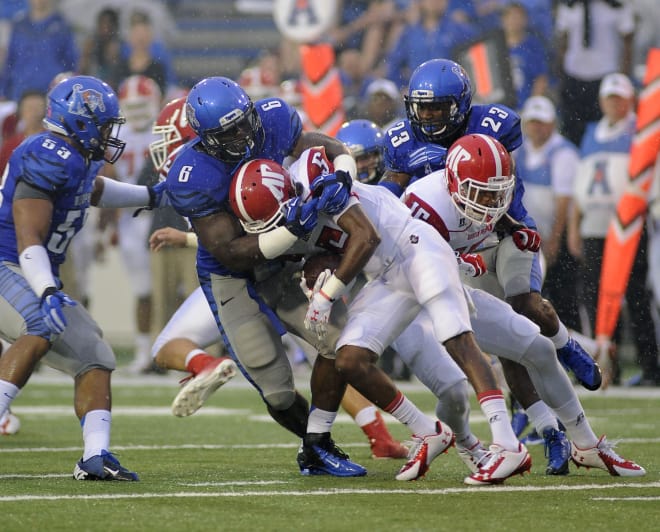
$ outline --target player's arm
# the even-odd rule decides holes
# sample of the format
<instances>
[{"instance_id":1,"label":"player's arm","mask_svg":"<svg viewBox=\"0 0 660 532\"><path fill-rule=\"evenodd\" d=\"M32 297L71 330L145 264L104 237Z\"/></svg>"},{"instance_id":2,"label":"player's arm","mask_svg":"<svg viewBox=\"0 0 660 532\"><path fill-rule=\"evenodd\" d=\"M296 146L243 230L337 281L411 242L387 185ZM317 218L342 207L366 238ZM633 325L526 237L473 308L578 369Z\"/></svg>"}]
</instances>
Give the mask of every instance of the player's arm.
<instances>
[{"instance_id":1,"label":"player's arm","mask_svg":"<svg viewBox=\"0 0 660 532\"><path fill-rule=\"evenodd\" d=\"M163 227L154 231L149 238L150 250L157 252L166 247L183 248L198 248L198 242L197 235L191 231L183 231L170 227Z\"/></svg>"},{"instance_id":2,"label":"player's arm","mask_svg":"<svg viewBox=\"0 0 660 532\"><path fill-rule=\"evenodd\" d=\"M118 181L114 179L99 175L95 179L91 200L93 206L108 208L133 207L144 207L150 209L164 206L168 204L166 198L164 181L153 186L135 185Z\"/></svg>"},{"instance_id":3,"label":"player's arm","mask_svg":"<svg viewBox=\"0 0 660 532\"><path fill-rule=\"evenodd\" d=\"M409 183L411 178L409 174L401 172L397 172L390 170L386 170L378 185L385 187L392 192L395 196L400 197Z\"/></svg>"},{"instance_id":4,"label":"player's arm","mask_svg":"<svg viewBox=\"0 0 660 532\"><path fill-rule=\"evenodd\" d=\"M347 172L353 180L357 178L357 169L356 164L347 147L340 141L320 132L302 132L290 155L296 159L307 149L312 147L321 146L325 147L326 154L328 158L333 164L335 171L339 170Z\"/></svg>"}]
</instances>

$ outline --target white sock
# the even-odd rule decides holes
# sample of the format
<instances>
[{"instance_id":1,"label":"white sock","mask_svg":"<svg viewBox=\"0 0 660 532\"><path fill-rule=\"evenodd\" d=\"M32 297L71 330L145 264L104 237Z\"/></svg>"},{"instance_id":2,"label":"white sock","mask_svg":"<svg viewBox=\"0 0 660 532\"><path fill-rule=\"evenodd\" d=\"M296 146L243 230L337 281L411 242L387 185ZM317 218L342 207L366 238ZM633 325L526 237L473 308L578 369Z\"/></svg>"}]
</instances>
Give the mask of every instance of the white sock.
<instances>
[{"instance_id":1,"label":"white sock","mask_svg":"<svg viewBox=\"0 0 660 532\"><path fill-rule=\"evenodd\" d=\"M542 436L545 429L550 428L557 430L559 430L555 414L544 402L539 400L535 403L525 410L530 420L534 426L538 434Z\"/></svg>"},{"instance_id":2,"label":"white sock","mask_svg":"<svg viewBox=\"0 0 660 532\"><path fill-rule=\"evenodd\" d=\"M399 421L408 427L415 436L421 437L437 433L436 422L424 414L408 399L399 391L394 401L384 409Z\"/></svg>"},{"instance_id":3,"label":"white sock","mask_svg":"<svg viewBox=\"0 0 660 532\"><path fill-rule=\"evenodd\" d=\"M14 384L8 381L0 380L0 414L4 414L4 413L9 407L20 391L20 389Z\"/></svg>"},{"instance_id":4,"label":"white sock","mask_svg":"<svg viewBox=\"0 0 660 532\"><path fill-rule=\"evenodd\" d=\"M84 448L83 457L83 461L100 454L104 450L109 450L111 422L111 412L107 410L94 410L86 413L82 421Z\"/></svg>"},{"instance_id":5,"label":"white sock","mask_svg":"<svg viewBox=\"0 0 660 532\"><path fill-rule=\"evenodd\" d=\"M512 429L504 396L500 390L493 390L478 394L478 398L481 408L487 419L492 433L492 442L509 451L518 451L519 447L519 443Z\"/></svg>"},{"instance_id":6,"label":"white sock","mask_svg":"<svg viewBox=\"0 0 660 532\"><path fill-rule=\"evenodd\" d=\"M307 433L326 433L330 432L335 419L337 415L337 412L326 411L315 407L312 407L308 416Z\"/></svg>"},{"instance_id":7,"label":"white sock","mask_svg":"<svg viewBox=\"0 0 660 532\"><path fill-rule=\"evenodd\" d=\"M186 356L185 361L185 367L189 367L188 366L190 362L195 356L202 355L207 355L207 353L201 349L196 348L196 349L191 350Z\"/></svg>"},{"instance_id":8,"label":"white sock","mask_svg":"<svg viewBox=\"0 0 660 532\"><path fill-rule=\"evenodd\" d=\"M554 409L557 416L565 426L569 438L574 442L577 447L584 449L594 447L598 442L598 438L592 429L577 398L569 400L564 406Z\"/></svg>"},{"instance_id":9,"label":"white sock","mask_svg":"<svg viewBox=\"0 0 660 532\"><path fill-rule=\"evenodd\" d=\"M554 343L555 349L559 349L565 346L569 340L569 336L568 331L565 325L559 320L559 327L558 332L553 336L549 339Z\"/></svg>"},{"instance_id":10,"label":"white sock","mask_svg":"<svg viewBox=\"0 0 660 532\"><path fill-rule=\"evenodd\" d=\"M371 405L362 409L358 412L354 418L359 427L363 427L375 421L376 419L376 410L375 406Z\"/></svg>"}]
</instances>

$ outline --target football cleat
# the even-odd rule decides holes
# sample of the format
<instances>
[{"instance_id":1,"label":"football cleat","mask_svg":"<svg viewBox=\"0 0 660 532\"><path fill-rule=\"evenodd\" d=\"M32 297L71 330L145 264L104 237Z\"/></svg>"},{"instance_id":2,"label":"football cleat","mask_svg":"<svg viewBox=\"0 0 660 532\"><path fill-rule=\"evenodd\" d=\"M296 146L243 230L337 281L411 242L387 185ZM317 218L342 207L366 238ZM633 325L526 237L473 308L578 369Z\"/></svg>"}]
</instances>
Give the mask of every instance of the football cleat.
<instances>
[{"instance_id":1,"label":"football cleat","mask_svg":"<svg viewBox=\"0 0 660 532\"><path fill-rule=\"evenodd\" d=\"M19 430L21 425L18 417L12 414L11 410L7 409L4 414L0 418L0 435L11 435L16 434Z\"/></svg>"},{"instance_id":2,"label":"football cleat","mask_svg":"<svg viewBox=\"0 0 660 532\"><path fill-rule=\"evenodd\" d=\"M139 481L138 475L134 472L130 471L122 466L113 454L108 451L102 451L101 455L96 455L84 461L81 459L75 466L73 475L74 479L79 480L131 481Z\"/></svg>"},{"instance_id":3,"label":"football cleat","mask_svg":"<svg viewBox=\"0 0 660 532\"><path fill-rule=\"evenodd\" d=\"M633 462L620 457L614 450L614 444L607 441L604 435L599 440L596 446L585 449L580 449L572 442L571 457L572 461L579 467L596 468L602 469L609 472L613 476L623 476L632 477L643 476L647 473L644 468Z\"/></svg>"},{"instance_id":4,"label":"football cleat","mask_svg":"<svg viewBox=\"0 0 660 532\"><path fill-rule=\"evenodd\" d=\"M545 448L545 455L548 460L546 471L546 475L566 475L569 471L569 462L571 455L571 444L563 432L552 428L548 428L543 431L543 436Z\"/></svg>"},{"instance_id":5,"label":"football cleat","mask_svg":"<svg viewBox=\"0 0 660 532\"><path fill-rule=\"evenodd\" d=\"M389 432L380 412L376 411L376 419L372 422L362 427L363 432L368 436L372 454L372 458L384 459L391 458L400 459L408 457L408 448L404 445L394 439Z\"/></svg>"},{"instance_id":6,"label":"football cleat","mask_svg":"<svg viewBox=\"0 0 660 532\"><path fill-rule=\"evenodd\" d=\"M580 384L588 390L592 391L596 390L601 386L602 380L602 373L600 367L590 355L573 338L569 338L567 344L556 351L560 362L567 369L571 370Z\"/></svg>"},{"instance_id":7,"label":"football cleat","mask_svg":"<svg viewBox=\"0 0 660 532\"><path fill-rule=\"evenodd\" d=\"M531 458L527 450L524 445L519 444L518 451L509 451L496 444L492 444L489 449L489 458L483 466L476 472L464 479L464 483L470 485L482 485L499 484L508 478L516 474L522 474L529 471L531 467Z\"/></svg>"},{"instance_id":8,"label":"football cleat","mask_svg":"<svg viewBox=\"0 0 660 532\"><path fill-rule=\"evenodd\" d=\"M519 438L529 423L529 419L525 411L519 402L515 398L511 397L511 425L516 438Z\"/></svg>"},{"instance_id":9,"label":"football cleat","mask_svg":"<svg viewBox=\"0 0 660 532\"><path fill-rule=\"evenodd\" d=\"M229 357L219 357L210 362L196 375L186 380L179 392L172 403L172 411L175 416L180 417L184 417L192 415L201 407L211 394L234 377L237 372L237 367L235 362Z\"/></svg>"},{"instance_id":10,"label":"football cleat","mask_svg":"<svg viewBox=\"0 0 660 532\"><path fill-rule=\"evenodd\" d=\"M476 473L489 457L489 451L482 445L481 441L477 441L471 448L466 448L458 445L456 446L458 454L462 461L465 463L472 473Z\"/></svg>"},{"instance_id":11,"label":"football cleat","mask_svg":"<svg viewBox=\"0 0 660 532\"><path fill-rule=\"evenodd\" d=\"M340 477L355 477L367 475L367 470L358 464L350 461L349 456L338 447L331 438L329 433L307 433L304 437L298 452L297 459L301 474L306 476L319 475L330 475Z\"/></svg>"},{"instance_id":12,"label":"football cleat","mask_svg":"<svg viewBox=\"0 0 660 532\"><path fill-rule=\"evenodd\" d=\"M431 463L439 454L447 452L448 448L455 444L455 435L448 425L442 424L438 421L436 423L436 433L422 437L413 436L413 445L410 450L408 456L408 461L404 464L395 478L402 481L412 481L422 478L427 472Z\"/></svg>"},{"instance_id":13,"label":"football cleat","mask_svg":"<svg viewBox=\"0 0 660 532\"><path fill-rule=\"evenodd\" d=\"M527 446L532 445L537 445L545 443L543 437L539 435L536 429L532 429L526 436L520 439L521 443Z\"/></svg>"}]
</instances>

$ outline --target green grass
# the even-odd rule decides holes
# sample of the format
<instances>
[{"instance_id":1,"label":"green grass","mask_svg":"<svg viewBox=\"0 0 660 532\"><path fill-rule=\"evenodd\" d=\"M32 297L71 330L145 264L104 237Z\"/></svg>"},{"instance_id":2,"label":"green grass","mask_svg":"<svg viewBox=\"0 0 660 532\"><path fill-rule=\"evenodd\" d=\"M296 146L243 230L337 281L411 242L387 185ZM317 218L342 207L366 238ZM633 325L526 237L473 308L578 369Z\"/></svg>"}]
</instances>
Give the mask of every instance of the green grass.
<instances>
[{"instance_id":1,"label":"green grass","mask_svg":"<svg viewBox=\"0 0 660 532\"><path fill-rule=\"evenodd\" d=\"M341 417L333 430L336 441L370 472L363 478L301 477L295 463L297 440L265 416L265 410L256 393L238 378L217 393L197 415L181 419L169 415L169 406L176 389L175 376L143 380L115 379L112 447L122 463L140 473L140 483L75 482L70 475L81 450L81 432L71 409L72 385L66 381L34 378L14 404L14 408L23 425L18 435L0 438L0 530L179 531L234 530L267 531L302 530L358 530L555 531L570 528L578 532L594 530L657 530L660 516L660 393L630 394L616 392L580 394L596 433L607 433L611 440L622 439L616 450L646 467L648 475L640 479L614 478L599 470L572 469L567 477L545 477L543 449L539 446L530 447L534 463L531 474L509 480L501 487L473 488L461 483L467 471L453 450L437 459L425 479L408 484L393 480L401 462L371 460L365 437L355 425ZM405 387L408 395L427 412L433 412L434 398L420 387ZM473 407L475 433L487 440L487 426L481 422L479 408ZM406 440L408 431L390 418L389 425L394 436Z\"/></svg>"}]
</instances>

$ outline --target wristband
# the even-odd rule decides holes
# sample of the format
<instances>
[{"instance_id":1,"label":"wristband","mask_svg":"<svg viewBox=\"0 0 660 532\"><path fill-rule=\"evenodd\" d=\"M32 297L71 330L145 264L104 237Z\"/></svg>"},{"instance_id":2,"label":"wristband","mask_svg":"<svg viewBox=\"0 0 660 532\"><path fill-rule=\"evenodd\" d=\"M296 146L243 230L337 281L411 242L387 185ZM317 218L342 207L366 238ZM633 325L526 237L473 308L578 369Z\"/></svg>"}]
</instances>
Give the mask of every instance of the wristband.
<instances>
[{"instance_id":1,"label":"wristband","mask_svg":"<svg viewBox=\"0 0 660 532\"><path fill-rule=\"evenodd\" d=\"M333 302L340 297L346 292L347 286L346 284L333 274L323 285L320 291L320 294L327 298L329 301Z\"/></svg>"},{"instance_id":2,"label":"wristband","mask_svg":"<svg viewBox=\"0 0 660 532\"><path fill-rule=\"evenodd\" d=\"M271 259L279 256L291 247L298 239L298 237L294 235L285 227L279 227L275 229L258 235L258 246L264 258Z\"/></svg>"},{"instance_id":3,"label":"wristband","mask_svg":"<svg viewBox=\"0 0 660 532\"><path fill-rule=\"evenodd\" d=\"M357 175L357 168L355 160L353 157L347 154L341 154L334 158L333 163L334 168L335 172L338 170L344 171L348 173L352 179L356 179Z\"/></svg>"},{"instance_id":4,"label":"wristband","mask_svg":"<svg viewBox=\"0 0 660 532\"><path fill-rule=\"evenodd\" d=\"M186 233L186 238L185 247L190 248L197 248L198 246L198 238L195 232L191 231L190 231Z\"/></svg>"},{"instance_id":5,"label":"wristband","mask_svg":"<svg viewBox=\"0 0 660 532\"><path fill-rule=\"evenodd\" d=\"M46 290L50 287L55 288L57 284L53 276L51 269L51 264L46 249L41 245L33 245L24 249L19 257L19 261L24 277L36 295L41 298Z\"/></svg>"}]
</instances>

